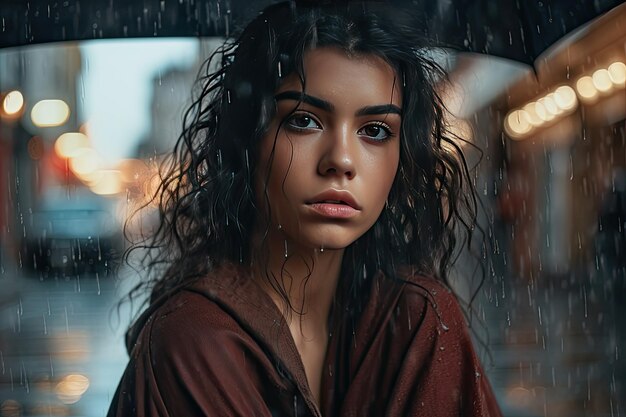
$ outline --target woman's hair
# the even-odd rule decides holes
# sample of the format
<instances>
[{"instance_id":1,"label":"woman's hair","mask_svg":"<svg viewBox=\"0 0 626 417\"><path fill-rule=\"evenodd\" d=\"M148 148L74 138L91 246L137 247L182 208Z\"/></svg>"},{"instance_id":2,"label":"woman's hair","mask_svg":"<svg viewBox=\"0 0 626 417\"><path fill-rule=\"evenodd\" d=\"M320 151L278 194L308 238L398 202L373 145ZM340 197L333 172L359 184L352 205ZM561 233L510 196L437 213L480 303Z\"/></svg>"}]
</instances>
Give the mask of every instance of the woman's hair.
<instances>
[{"instance_id":1,"label":"woman's hair","mask_svg":"<svg viewBox=\"0 0 626 417\"><path fill-rule=\"evenodd\" d=\"M357 298L366 287L363 282L380 270L394 280L399 267L409 266L417 272L446 281L451 263L459 249L457 238L470 239L476 220L476 198L465 159L456 138L447 131L445 108L438 93L438 84L445 81L445 74L432 59L432 44L420 32L420 22L406 12L400 12L381 2L343 2L326 4L292 1L270 6L247 25L236 39L228 41L207 60L198 80L200 92L185 114L183 131L171 156L161 168L161 182L155 201L158 205L159 222L155 231L145 240L130 247L147 249L144 262L151 275L134 289L131 296L141 290L151 289L151 302L170 295L224 263L249 263L253 230L268 231L269 217L255 199L254 176L269 174L257 170L259 144L276 112L275 92L285 75L296 73L305 89L306 83L302 62L305 52L313 48L330 46L339 48L349 55L371 54L380 57L394 69L402 92L402 117L399 167L384 210L372 228L345 250L341 275L352 279L352 293ZM267 276L275 288L282 288L278 278Z\"/></svg>"}]
</instances>

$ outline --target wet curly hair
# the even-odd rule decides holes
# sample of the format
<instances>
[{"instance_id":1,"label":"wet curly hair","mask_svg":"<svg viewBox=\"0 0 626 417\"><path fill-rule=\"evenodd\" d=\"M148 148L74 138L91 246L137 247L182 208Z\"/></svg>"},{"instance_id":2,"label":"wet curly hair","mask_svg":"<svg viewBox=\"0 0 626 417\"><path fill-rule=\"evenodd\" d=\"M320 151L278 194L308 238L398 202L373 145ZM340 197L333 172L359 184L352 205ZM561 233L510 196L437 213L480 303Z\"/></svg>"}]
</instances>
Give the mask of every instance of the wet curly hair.
<instances>
[{"instance_id":1,"label":"wet curly hair","mask_svg":"<svg viewBox=\"0 0 626 417\"><path fill-rule=\"evenodd\" d=\"M388 198L387 206L371 229L347 248L343 258L342 277L354 277L350 293L359 298L367 287L363 280L381 270L388 278L397 279L398 267L409 266L418 273L433 276L447 283L449 269L463 242L470 242L477 220L477 198L458 138L451 134L446 123L446 111L437 86L446 80L444 71L432 60L431 42L421 33L419 21L409 13L400 12L381 2L331 2L327 4L291 1L269 6L247 25L237 36L229 40L206 60L196 85L198 93L184 117L183 130L171 155L161 167L161 182L154 200L158 205L159 220L155 230L144 241L135 243L126 254L142 247L147 254L142 261L151 274L131 292L150 291L150 304L170 295L224 263L249 263L252 231L269 227L269 218L255 198L254 179L257 173L258 146L276 112L275 91L286 74L297 73L304 89L303 55L314 47L334 46L352 54L370 54L380 57L395 70L402 93L402 117L399 167ZM271 285L281 291L280 279L267 275Z\"/></svg>"}]
</instances>

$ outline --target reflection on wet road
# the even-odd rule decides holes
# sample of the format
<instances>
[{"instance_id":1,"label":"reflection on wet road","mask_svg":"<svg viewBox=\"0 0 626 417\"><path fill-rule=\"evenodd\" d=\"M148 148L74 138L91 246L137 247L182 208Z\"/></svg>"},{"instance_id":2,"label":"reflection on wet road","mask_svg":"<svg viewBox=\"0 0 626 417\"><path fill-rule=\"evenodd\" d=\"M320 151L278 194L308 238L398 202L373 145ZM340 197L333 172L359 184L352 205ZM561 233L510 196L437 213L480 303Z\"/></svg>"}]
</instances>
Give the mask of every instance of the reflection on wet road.
<instances>
[{"instance_id":1,"label":"reflection on wet road","mask_svg":"<svg viewBox=\"0 0 626 417\"><path fill-rule=\"evenodd\" d=\"M10 290L2 296L0 320L0 416L61 415L101 416L105 414L119 378L128 359L123 344L123 333L128 321L128 306L124 306L118 315L115 308L117 300L123 291L112 277L92 274L78 277L51 279L41 282L38 278L22 277L15 279L4 278L2 288Z\"/></svg>"}]
</instances>

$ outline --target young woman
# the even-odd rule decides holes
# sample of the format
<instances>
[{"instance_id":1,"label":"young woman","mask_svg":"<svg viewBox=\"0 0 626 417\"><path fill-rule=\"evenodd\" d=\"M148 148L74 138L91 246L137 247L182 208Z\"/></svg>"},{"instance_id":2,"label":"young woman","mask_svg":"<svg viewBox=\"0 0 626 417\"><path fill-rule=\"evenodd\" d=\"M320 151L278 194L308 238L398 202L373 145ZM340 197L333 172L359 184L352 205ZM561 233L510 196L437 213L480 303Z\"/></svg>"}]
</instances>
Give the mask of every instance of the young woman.
<instances>
[{"instance_id":1,"label":"young woman","mask_svg":"<svg viewBox=\"0 0 626 417\"><path fill-rule=\"evenodd\" d=\"M217 52L218 68L201 79L202 93L186 115L186 122L159 193L161 224L148 245L152 275L150 306L129 331L130 361L113 400L108 416L500 416L497 404L474 352L458 302L445 282L459 227L469 235L475 224L475 201L462 153L446 133L443 106L435 88L442 74L431 60L415 22L381 3L344 2L334 5L288 2L269 7L245 28L239 37ZM207 71L216 64L209 59Z\"/></svg>"}]
</instances>

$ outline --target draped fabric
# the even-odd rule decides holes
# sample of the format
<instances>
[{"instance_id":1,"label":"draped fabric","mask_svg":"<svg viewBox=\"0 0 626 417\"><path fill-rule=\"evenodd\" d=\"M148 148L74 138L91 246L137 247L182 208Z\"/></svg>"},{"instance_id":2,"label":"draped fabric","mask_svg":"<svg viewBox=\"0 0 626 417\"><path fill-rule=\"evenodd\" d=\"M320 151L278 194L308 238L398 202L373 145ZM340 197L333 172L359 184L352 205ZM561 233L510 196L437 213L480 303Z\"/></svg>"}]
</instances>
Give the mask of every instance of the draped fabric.
<instances>
[{"instance_id":1,"label":"draped fabric","mask_svg":"<svg viewBox=\"0 0 626 417\"><path fill-rule=\"evenodd\" d=\"M130 360L113 399L108 416L164 417L169 416L325 416L422 416L426 417L475 416L501 416L494 396L474 350L462 312L454 295L435 279L410 275L406 283L390 280L379 274L371 280L370 295L357 319L348 319L336 305L331 316L329 342L323 369L321 407L317 406L309 389L303 364L282 314L266 293L240 267L224 266L165 301L151 306L141 319L141 329L130 353Z\"/></svg>"}]
</instances>

